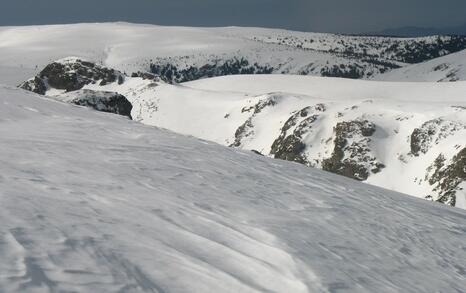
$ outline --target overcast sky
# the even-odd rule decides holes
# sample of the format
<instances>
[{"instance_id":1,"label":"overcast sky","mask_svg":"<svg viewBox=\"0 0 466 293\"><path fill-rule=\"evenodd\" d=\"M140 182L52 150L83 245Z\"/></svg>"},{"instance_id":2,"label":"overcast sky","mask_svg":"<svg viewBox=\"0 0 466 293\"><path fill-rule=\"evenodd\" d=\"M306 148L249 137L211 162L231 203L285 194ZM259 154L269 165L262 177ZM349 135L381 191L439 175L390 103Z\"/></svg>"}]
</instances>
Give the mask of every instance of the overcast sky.
<instances>
[{"instance_id":1,"label":"overcast sky","mask_svg":"<svg viewBox=\"0 0 466 293\"><path fill-rule=\"evenodd\" d=\"M314 31L352 33L382 30L386 28L409 26L438 27L454 26L466 23L466 0L0 0L0 25L19 25L88 22L125 21L166 25L219 26L235 25L245 26L275 27L307 31Z\"/></svg>"}]
</instances>

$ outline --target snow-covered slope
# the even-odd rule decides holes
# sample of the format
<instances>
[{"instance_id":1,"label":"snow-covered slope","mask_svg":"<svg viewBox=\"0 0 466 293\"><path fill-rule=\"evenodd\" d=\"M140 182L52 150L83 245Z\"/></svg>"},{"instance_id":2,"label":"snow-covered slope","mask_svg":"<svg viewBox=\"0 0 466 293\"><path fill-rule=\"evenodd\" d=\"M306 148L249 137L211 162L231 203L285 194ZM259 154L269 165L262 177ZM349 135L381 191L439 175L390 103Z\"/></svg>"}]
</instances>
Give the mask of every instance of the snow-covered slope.
<instances>
[{"instance_id":1,"label":"snow-covered slope","mask_svg":"<svg viewBox=\"0 0 466 293\"><path fill-rule=\"evenodd\" d=\"M464 97L466 83L443 84L429 83L386 83L310 77L261 75L257 76L235 76L201 80L176 86L139 79L128 80L122 85L109 84L103 89L122 92L133 105L132 117L138 121L235 147L257 151L268 156L302 163L390 189L466 208L465 173L466 157L466 101ZM96 85L87 85L92 89L102 88Z\"/></svg>"},{"instance_id":2,"label":"snow-covered slope","mask_svg":"<svg viewBox=\"0 0 466 293\"><path fill-rule=\"evenodd\" d=\"M270 75L236 76L207 79L176 85L166 84L155 76L146 74L141 77L124 77L116 71L74 58L68 58L48 65L39 75L20 86L25 89L66 101L76 96L72 90L84 88L96 97L103 91L120 93L122 99L128 100L132 105L131 117L143 123L166 128L181 133L195 136L229 146L252 150L271 157L297 162L390 189L438 201L466 209L466 101L463 94L466 90L466 82L438 84L434 83L391 83L299 76Z\"/></svg>"},{"instance_id":3,"label":"snow-covered slope","mask_svg":"<svg viewBox=\"0 0 466 293\"><path fill-rule=\"evenodd\" d=\"M437 82L460 81L466 80L466 50L464 50L459 52L438 58L418 64L408 66L388 72L384 74L376 75L373 79L384 81L422 81Z\"/></svg>"},{"instance_id":4,"label":"snow-covered slope","mask_svg":"<svg viewBox=\"0 0 466 293\"><path fill-rule=\"evenodd\" d=\"M373 292L461 292L466 286L466 236L465 212L359 183L355 181L285 161L271 160L255 154L221 146L139 124L117 115L101 113L39 97L21 90L0 87L0 96L0 287L1 292Z\"/></svg>"},{"instance_id":5,"label":"snow-covered slope","mask_svg":"<svg viewBox=\"0 0 466 293\"><path fill-rule=\"evenodd\" d=\"M232 27L219 28L166 27L150 25L139 25L124 23L107 23L103 24L85 24L19 27L0 27L0 71L7 71L11 74L7 80L15 85L24 79L24 72L38 71L52 61L69 56L78 56L116 69L129 74L138 71L153 71L172 81L179 82L212 76L241 73L281 73L366 78L411 63L415 63L445 55L466 48L466 38L436 37L409 39L345 36L329 34L304 33L282 30Z\"/></svg>"}]
</instances>

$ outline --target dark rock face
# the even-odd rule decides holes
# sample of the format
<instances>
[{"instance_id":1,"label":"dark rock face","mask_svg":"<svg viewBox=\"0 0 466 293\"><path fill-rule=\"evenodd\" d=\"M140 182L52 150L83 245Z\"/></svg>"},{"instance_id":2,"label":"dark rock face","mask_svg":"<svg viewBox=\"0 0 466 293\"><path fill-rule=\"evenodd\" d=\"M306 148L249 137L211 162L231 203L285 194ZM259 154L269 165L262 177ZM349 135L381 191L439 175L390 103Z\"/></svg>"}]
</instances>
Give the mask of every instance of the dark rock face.
<instances>
[{"instance_id":1,"label":"dark rock face","mask_svg":"<svg viewBox=\"0 0 466 293\"><path fill-rule=\"evenodd\" d=\"M419 128L415 128L411 136L410 144L411 152L414 156L418 156L422 153L426 154L430 147L430 144L433 139L433 137L437 132L438 126L442 123L442 119L435 119L425 123Z\"/></svg>"},{"instance_id":2,"label":"dark rock face","mask_svg":"<svg viewBox=\"0 0 466 293\"><path fill-rule=\"evenodd\" d=\"M53 63L48 65L39 75L43 80L45 78L50 86L57 89L63 89L68 92L77 90L90 83L95 83L100 80L100 85L104 85L118 81L122 75L114 70L99 66L93 63L79 60L69 63Z\"/></svg>"},{"instance_id":3,"label":"dark rock face","mask_svg":"<svg viewBox=\"0 0 466 293\"><path fill-rule=\"evenodd\" d=\"M230 147L240 147L243 139L253 134L252 128L255 126L252 123L252 118L249 118L248 120L244 122L241 126L239 126L235 133L235 139L234 143L231 144Z\"/></svg>"},{"instance_id":4,"label":"dark rock face","mask_svg":"<svg viewBox=\"0 0 466 293\"><path fill-rule=\"evenodd\" d=\"M338 123L334 129L335 136L334 143L334 150L330 158L326 159L322 162L322 169L331 172L362 181L367 180L371 172L376 173L380 172L385 166L381 163L371 154L371 150L369 144L371 141L370 137L376 132L376 126L372 123L366 120L357 120L353 121L343 122Z\"/></svg>"},{"instance_id":5,"label":"dark rock face","mask_svg":"<svg viewBox=\"0 0 466 293\"><path fill-rule=\"evenodd\" d=\"M121 85L124 81L124 75L116 70L103 67L90 62L79 60L81 59L70 59L59 62L54 62L48 65L32 80L23 83L20 87L27 90L31 90L39 94L44 94L48 88L53 88L63 90L67 92L75 91L83 88L85 85L93 83L94 84L99 81L102 86L110 83L117 82Z\"/></svg>"},{"instance_id":6,"label":"dark rock face","mask_svg":"<svg viewBox=\"0 0 466 293\"><path fill-rule=\"evenodd\" d=\"M242 113L247 112L252 112L252 115L240 126L238 128L235 133L235 141L229 147L240 147L242 144L242 140L254 134L254 129L253 131L254 126L252 122L255 117L263 111L267 107L273 106L277 104L280 97L278 96L271 96L268 98L260 101L255 105L251 107L246 108L246 107L242 109Z\"/></svg>"},{"instance_id":7,"label":"dark rock face","mask_svg":"<svg viewBox=\"0 0 466 293\"><path fill-rule=\"evenodd\" d=\"M130 102L123 95L113 92L96 91L88 90L80 90L71 93L64 98L70 102L77 105L89 107L99 111L104 112L112 113L129 117L131 119L131 114L132 106Z\"/></svg>"},{"instance_id":8,"label":"dark rock face","mask_svg":"<svg viewBox=\"0 0 466 293\"><path fill-rule=\"evenodd\" d=\"M460 184L466 180L466 147L461 149L457 155L456 154L448 164L445 158L441 153L437 158L431 168L433 172L432 176L428 179L430 185L434 186L433 192L438 192L437 201L446 204L454 206L456 205L456 194ZM428 196L428 198L433 198L432 196Z\"/></svg>"},{"instance_id":9,"label":"dark rock face","mask_svg":"<svg viewBox=\"0 0 466 293\"><path fill-rule=\"evenodd\" d=\"M319 104L313 107L306 107L292 115L285 123L281 130L281 135L273 142L271 149L271 154L276 158L284 160L292 161L308 165L310 165L310 163L307 159L304 153L306 146L303 140L305 133L310 131L314 122L318 119L319 115L318 114L310 115L313 113L326 111L325 105ZM289 131L294 128L292 132Z\"/></svg>"},{"instance_id":10,"label":"dark rock face","mask_svg":"<svg viewBox=\"0 0 466 293\"><path fill-rule=\"evenodd\" d=\"M18 87L23 89L29 91L42 95L46 95L45 94L47 90L47 87L43 80L39 77L36 76L36 77L24 82L18 86Z\"/></svg>"},{"instance_id":11,"label":"dark rock face","mask_svg":"<svg viewBox=\"0 0 466 293\"><path fill-rule=\"evenodd\" d=\"M414 130L410 138L410 142L411 154L417 156L427 153L433 144L437 144L443 139L447 137L455 132L466 128L466 126L456 122L444 120L440 118L425 122L421 127L414 129Z\"/></svg>"},{"instance_id":12,"label":"dark rock face","mask_svg":"<svg viewBox=\"0 0 466 293\"><path fill-rule=\"evenodd\" d=\"M411 140L410 144L411 152L414 156L419 156L419 155L422 151L423 153L427 152L426 143L430 136L435 134L436 133L432 130L422 131L424 130L420 128L416 128L413 132L411 136Z\"/></svg>"},{"instance_id":13,"label":"dark rock face","mask_svg":"<svg viewBox=\"0 0 466 293\"><path fill-rule=\"evenodd\" d=\"M274 156L274 158L301 163L302 164L307 164L307 160L303 154L307 146L301 141L301 138L295 135L289 135L279 142L275 141L271 152Z\"/></svg>"},{"instance_id":14,"label":"dark rock face","mask_svg":"<svg viewBox=\"0 0 466 293\"><path fill-rule=\"evenodd\" d=\"M99 111L113 113L125 116L131 118L132 105L123 95L113 92L86 90L81 90L85 85L98 83L102 86L107 84L116 82L121 85L124 81L124 75L118 71L100 66L96 64L78 59L71 58L55 62L48 65L35 77L23 83L18 87L43 95L45 95L49 89L57 89L66 91L66 93L55 96L53 98L74 104L89 107Z\"/></svg>"}]
</instances>

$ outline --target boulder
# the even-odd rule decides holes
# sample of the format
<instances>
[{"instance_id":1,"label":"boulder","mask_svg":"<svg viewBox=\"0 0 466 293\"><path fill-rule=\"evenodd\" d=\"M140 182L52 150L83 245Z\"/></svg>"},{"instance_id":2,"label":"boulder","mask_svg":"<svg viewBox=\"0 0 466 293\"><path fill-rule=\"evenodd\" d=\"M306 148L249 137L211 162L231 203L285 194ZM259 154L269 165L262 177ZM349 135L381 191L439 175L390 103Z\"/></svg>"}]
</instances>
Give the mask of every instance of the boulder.
<instances>
[{"instance_id":1,"label":"boulder","mask_svg":"<svg viewBox=\"0 0 466 293\"><path fill-rule=\"evenodd\" d=\"M95 109L95 110L105 112L112 113L129 117L131 119L132 104L127 100L125 96L115 92L98 91L88 90L80 90L55 96L53 98L70 103L77 105L84 106Z\"/></svg>"}]
</instances>

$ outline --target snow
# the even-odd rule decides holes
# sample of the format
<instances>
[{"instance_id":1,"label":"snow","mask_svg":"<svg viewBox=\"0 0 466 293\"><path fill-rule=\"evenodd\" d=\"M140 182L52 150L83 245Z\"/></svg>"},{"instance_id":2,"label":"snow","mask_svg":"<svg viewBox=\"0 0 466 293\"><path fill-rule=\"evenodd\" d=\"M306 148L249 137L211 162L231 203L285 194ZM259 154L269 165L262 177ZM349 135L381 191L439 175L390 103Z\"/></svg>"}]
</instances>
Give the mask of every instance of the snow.
<instances>
[{"instance_id":1,"label":"snow","mask_svg":"<svg viewBox=\"0 0 466 293\"><path fill-rule=\"evenodd\" d=\"M12 27L0 27L0 68L9 68L17 76L32 76L31 69L35 73L53 61L73 56L102 64L129 74L139 71L148 71L151 63L163 64L169 63L183 69L192 66L198 67L235 58L245 58L252 65L257 62L260 66L272 66L275 73L321 75L323 71L342 66L348 68L356 65L364 69L366 79L371 74L380 73L386 66L369 62L363 58L345 53L347 49L355 50L356 54L368 54L379 61L397 66L407 65L399 62L390 53L384 52L392 45L398 44L401 51L405 47L404 43L428 44L437 41L436 37L409 39L362 37L325 34L306 33L273 29L228 27L220 28L169 27L150 25L122 23L80 24ZM18 85L18 78L0 81L9 85ZM297 47L296 42L305 42L304 47Z\"/></svg>"},{"instance_id":2,"label":"snow","mask_svg":"<svg viewBox=\"0 0 466 293\"><path fill-rule=\"evenodd\" d=\"M0 65L0 84L4 84L14 86L16 86L20 84L36 74L37 73L37 69L22 66L18 67L19 66L4 66Z\"/></svg>"},{"instance_id":3,"label":"snow","mask_svg":"<svg viewBox=\"0 0 466 293\"><path fill-rule=\"evenodd\" d=\"M239 50L243 51L245 55L255 59L259 58L263 55L270 59L273 53L277 63L289 59L290 55L295 55L298 63L306 58L311 60L330 59L324 54L308 54L301 52L293 52L287 48L277 48L277 46L265 46L254 41L236 37L228 36L225 29L178 27L166 27L150 25L140 25L125 23L106 23L102 24L85 24L19 27L0 27L0 65L14 67L27 66L37 66L41 68L52 61L70 56L76 56L103 64L129 73L141 70L147 70L151 59L176 57L173 61L182 64L186 62L185 58L194 59L190 62L204 64L208 60L222 57L229 58L237 55Z\"/></svg>"},{"instance_id":4,"label":"snow","mask_svg":"<svg viewBox=\"0 0 466 293\"><path fill-rule=\"evenodd\" d=\"M102 113L40 97L17 89L0 87L0 258L0 292L350 292L461 292L466 286L465 264L466 254L466 212L367 185L297 164L275 160L148 126L112 114Z\"/></svg>"},{"instance_id":5,"label":"snow","mask_svg":"<svg viewBox=\"0 0 466 293\"><path fill-rule=\"evenodd\" d=\"M466 80L466 50L421 63L394 70L374 77L374 80L389 81L435 82L442 82Z\"/></svg>"},{"instance_id":6,"label":"snow","mask_svg":"<svg viewBox=\"0 0 466 293\"><path fill-rule=\"evenodd\" d=\"M0 260L0 292L462 292L466 286L466 212L378 187L382 187L420 197L430 194L433 188L424 179L431 164L442 153L448 162L466 142L466 82L444 83L382 82L286 75L220 77L175 85L128 77L123 84L88 84L83 90L117 92L124 95L133 105L132 117L137 121L61 102L72 100L76 94L50 88L46 98L0 84ZM328 51L344 51L348 44L357 49L366 48L370 54L380 54L387 43L411 41L407 39L356 37L253 28L196 28L108 23L0 28L0 83L15 86L37 73L50 62L72 63L79 59L99 63L127 73L146 69L154 59L168 60L181 68L239 56L278 68L277 72L318 74L323 67L357 62ZM371 175L365 184L294 163L269 159L271 146L289 117L304 108L325 105L325 111L314 111L318 118L304 135L306 157L319 168L323 159L330 156L333 149L334 127L338 122L368 119L376 125L376 132L369 142L370 154L386 165L381 173ZM381 80L416 81L463 80L464 51L374 77ZM414 129L433 119L440 119L456 127L444 129L418 158L410 154L409 138ZM239 148L225 148L236 141L235 131L246 122L248 136L241 139ZM466 209L466 186L463 181L458 188L456 207ZM255 112L256 105L270 103L262 109ZM429 43L438 37L417 39ZM267 156L259 156L247 150L257 150ZM349 143L362 137L352 136Z\"/></svg>"},{"instance_id":7,"label":"snow","mask_svg":"<svg viewBox=\"0 0 466 293\"><path fill-rule=\"evenodd\" d=\"M456 206L457 207L466 210L466 194L464 191L463 193L457 196L456 201L457 199ZM464 182L460 184L460 188L463 190L466 190L466 183Z\"/></svg>"},{"instance_id":8,"label":"snow","mask_svg":"<svg viewBox=\"0 0 466 293\"><path fill-rule=\"evenodd\" d=\"M265 92L283 92L321 97L326 100L359 100L363 96L373 99L382 100L388 100L388 102L422 102L423 106L428 107L430 103L462 103L466 101L464 97L460 93L466 91L466 82L435 84L437 83L397 82L370 82L363 80L356 80L336 78L284 75L259 75L253 76L242 75L238 76L229 76L207 79L184 83L184 86L192 88L210 91L218 90L232 92L245 92L251 94L262 94Z\"/></svg>"},{"instance_id":9,"label":"snow","mask_svg":"<svg viewBox=\"0 0 466 293\"><path fill-rule=\"evenodd\" d=\"M123 85L111 84L105 86L89 85L85 88L121 92L133 105L132 117L142 123L167 129L229 146L236 141L235 134L238 128L249 119L251 125L247 127L247 136L241 142L240 148L258 151L270 157L271 146L279 136L282 127L292 114L304 108L322 104L326 109L313 124L303 140L307 144L306 155L315 167L321 167L322 160L329 157L333 151L334 128L338 122L360 120L368 120L376 125L377 130L369 145L372 155L386 167L378 174L372 174L366 182L371 184L423 198L436 192L425 178L429 168L441 153L449 160L459 151L458 147L466 147L466 101L464 97L466 82L447 83L383 82L286 75L258 75L250 76L241 75L205 79L176 85L162 84L140 79L128 79ZM410 138L414 130L432 119L442 119L453 127L443 127L427 153L418 157L411 155ZM274 98L276 105L264 108L258 115L246 110L261 102ZM462 193L458 191L459 198Z\"/></svg>"}]
</instances>

